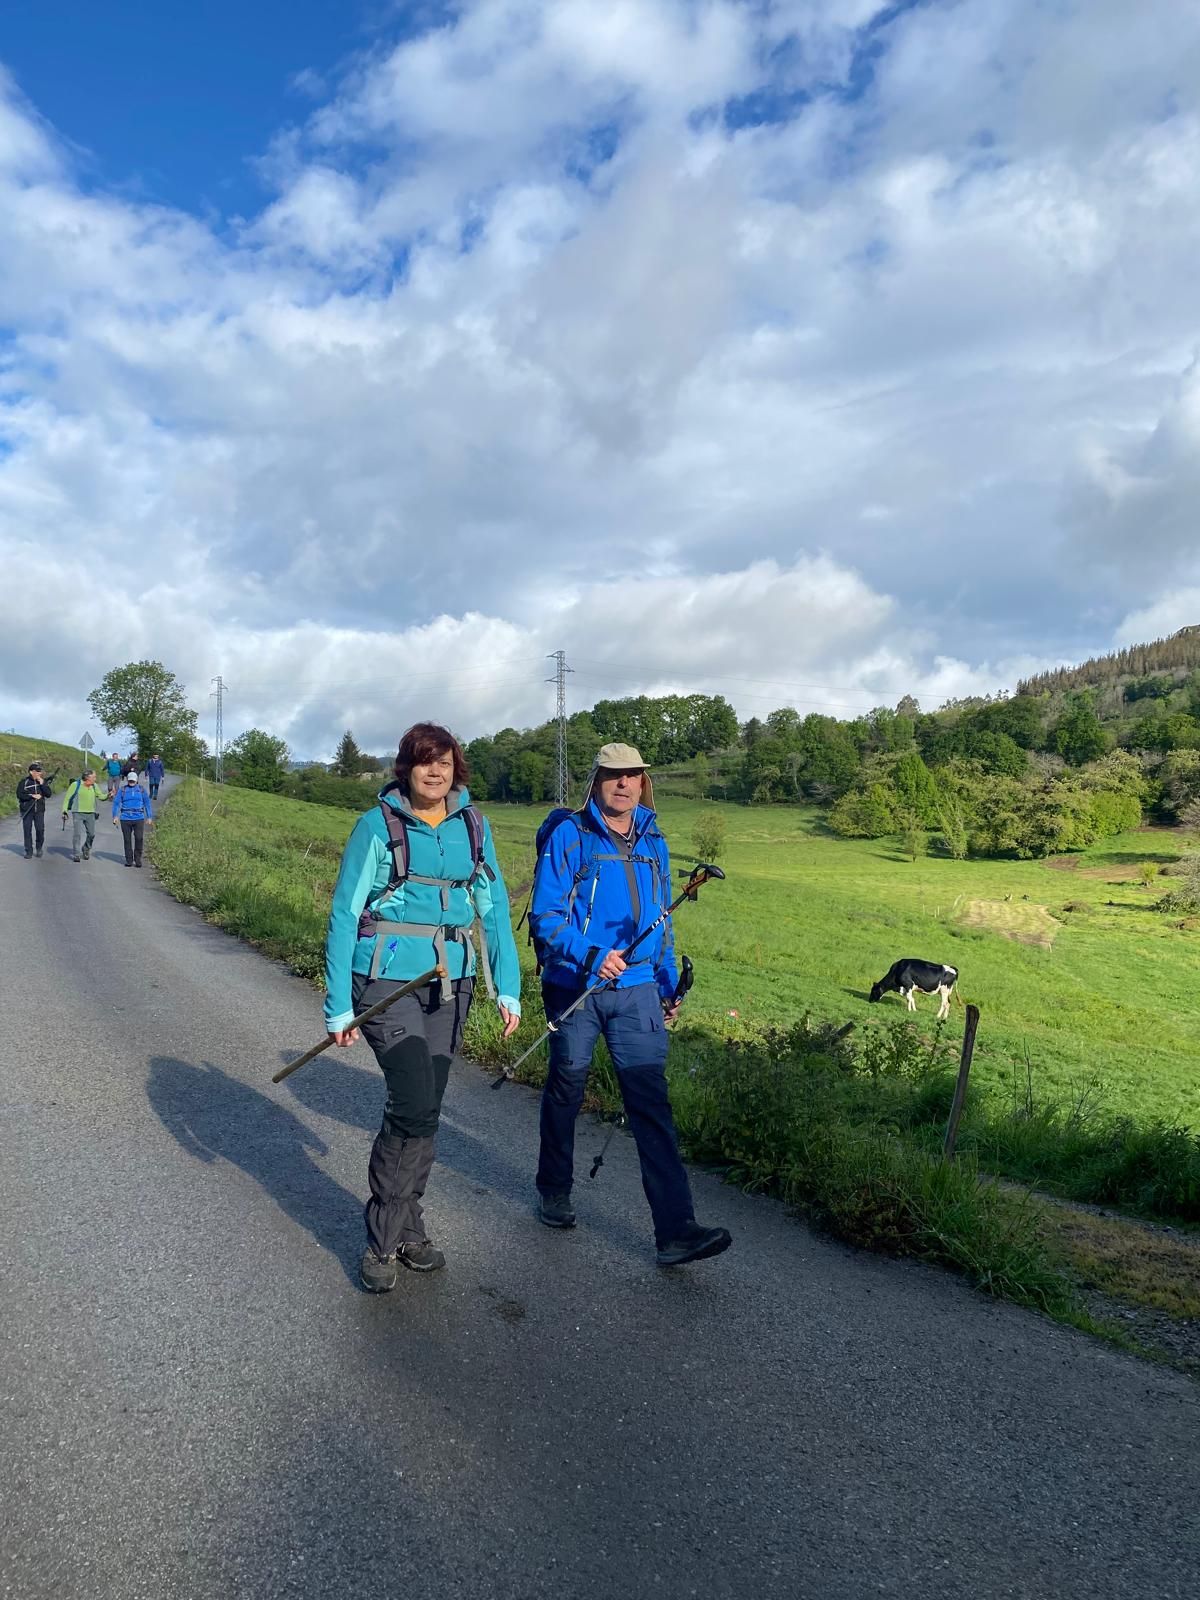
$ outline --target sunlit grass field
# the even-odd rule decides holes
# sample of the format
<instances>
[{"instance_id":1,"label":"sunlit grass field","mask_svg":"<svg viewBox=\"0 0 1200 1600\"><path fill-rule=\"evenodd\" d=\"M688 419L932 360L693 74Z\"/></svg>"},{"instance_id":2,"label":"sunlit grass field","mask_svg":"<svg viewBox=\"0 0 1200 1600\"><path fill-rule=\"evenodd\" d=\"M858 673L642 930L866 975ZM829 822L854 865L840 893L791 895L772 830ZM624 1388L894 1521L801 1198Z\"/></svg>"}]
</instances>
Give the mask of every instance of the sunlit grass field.
<instances>
[{"instance_id":1,"label":"sunlit grass field","mask_svg":"<svg viewBox=\"0 0 1200 1600\"><path fill-rule=\"evenodd\" d=\"M816 811L787 807L753 808L667 798L660 807L660 822L680 862L692 855L691 831L704 811L718 810L726 822L725 882L711 884L676 916L676 941L697 965L688 1018L721 1036L811 1016L870 1028L902 1013L898 997L868 1005L868 987L901 955L947 962L959 968L961 994L982 1011L975 1079L1004 1095L1033 1075L1034 1091L1066 1098L1096 1079L1114 1110L1200 1125L1200 936L1152 909L1170 881L1141 882L1139 869L1177 859L1185 847L1173 831L1140 830L1059 864L903 858L888 841L844 841L828 835ZM191 780L172 797L153 845L155 860L172 893L311 976L318 977L329 894L354 814ZM532 873L534 830L548 807L486 806L517 920ZM521 932L527 1018L540 1022L530 954ZM933 1033L936 999L918 998L921 1027ZM963 1009L956 1003L945 1031L951 1040L961 1037Z\"/></svg>"}]
</instances>

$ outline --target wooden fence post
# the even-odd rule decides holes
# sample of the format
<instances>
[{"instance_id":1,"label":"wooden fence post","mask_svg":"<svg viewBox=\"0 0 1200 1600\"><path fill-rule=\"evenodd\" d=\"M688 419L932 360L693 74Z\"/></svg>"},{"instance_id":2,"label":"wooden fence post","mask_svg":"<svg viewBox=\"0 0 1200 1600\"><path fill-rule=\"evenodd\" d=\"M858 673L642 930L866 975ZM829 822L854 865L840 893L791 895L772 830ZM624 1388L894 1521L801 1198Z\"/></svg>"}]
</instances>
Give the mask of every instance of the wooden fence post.
<instances>
[{"instance_id":1,"label":"wooden fence post","mask_svg":"<svg viewBox=\"0 0 1200 1600\"><path fill-rule=\"evenodd\" d=\"M944 1141L943 1158L947 1161L953 1160L959 1124L964 1106L968 1080L980 1015L978 1007L969 1003L966 1008L965 1026L960 1065L950 1114Z\"/></svg>"}]
</instances>

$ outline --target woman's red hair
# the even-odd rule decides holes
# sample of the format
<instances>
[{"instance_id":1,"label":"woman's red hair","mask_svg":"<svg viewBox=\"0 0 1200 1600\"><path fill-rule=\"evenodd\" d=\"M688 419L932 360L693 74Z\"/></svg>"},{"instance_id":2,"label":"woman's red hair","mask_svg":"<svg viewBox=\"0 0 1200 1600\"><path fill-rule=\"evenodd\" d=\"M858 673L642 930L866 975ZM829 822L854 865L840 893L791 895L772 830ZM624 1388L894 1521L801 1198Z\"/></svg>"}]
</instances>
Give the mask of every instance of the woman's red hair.
<instances>
[{"instance_id":1,"label":"woman's red hair","mask_svg":"<svg viewBox=\"0 0 1200 1600\"><path fill-rule=\"evenodd\" d=\"M421 722L410 727L401 738L394 766L395 779L402 789L407 792L412 768L416 765L427 765L438 758L450 753L453 761L452 787L456 789L466 786L469 778L469 769L463 750L454 735L445 727L429 722Z\"/></svg>"}]
</instances>

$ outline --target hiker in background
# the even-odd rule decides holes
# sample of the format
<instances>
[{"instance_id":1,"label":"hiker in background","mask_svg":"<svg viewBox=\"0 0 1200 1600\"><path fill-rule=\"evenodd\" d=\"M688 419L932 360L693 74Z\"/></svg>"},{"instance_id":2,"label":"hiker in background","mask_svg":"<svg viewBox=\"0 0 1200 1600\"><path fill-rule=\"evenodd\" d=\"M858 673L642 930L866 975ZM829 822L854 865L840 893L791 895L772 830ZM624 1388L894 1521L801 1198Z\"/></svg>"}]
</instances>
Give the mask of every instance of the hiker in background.
<instances>
[{"instance_id":1,"label":"hiker in background","mask_svg":"<svg viewBox=\"0 0 1200 1600\"><path fill-rule=\"evenodd\" d=\"M480 926L480 966L490 994L494 991L505 1038L516 1030L520 1016L520 973L507 895L487 821L469 801L467 764L457 739L439 724L421 723L409 729L401 738L392 781L380 792L379 805L359 818L347 842L334 891L326 941L326 1027L339 1047L354 1043L353 1017L440 962L449 976L398 1001L362 1029L387 1082L387 1101L368 1167L370 1197L365 1208L367 1243L360 1270L364 1288L379 1294L395 1288L399 1266L430 1272L445 1265L445 1255L428 1240L421 1203L433 1163L442 1099L472 1001L476 963L469 932L477 920Z\"/></svg>"},{"instance_id":2,"label":"hiker in background","mask_svg":"<svg viewBox=\"0 0 1200 1600\"><path fill-rule=\"evenodd\" d=\"M151 801L139 784L136 770L130 770L119 787L113 802L113 823L121 827L124 846L125 866L142 869L145 825L154 821Z\"/></svg>"},{"instance_id":3,"label":"hiker in background","mask_svg":"<svg viewBox=\"0 0 1200 1600\"><path fill-rule=\"evenodd\" d=\"M597 978L609 981L551 1032L549 1071L541 1102L539 1163L536 1177L539 1219L549 1227L572 1228L576 1219L571 1200L575 1122L583 1101L595 1044L603 1035L614 1064L653 1219L659 1264L668 1267L717 1255L732 1243L728 1231L696 1223L688 1178L679 1153L665 1074L668 1040L665 1025L676 1018L678 975L669 920L627 965L621 953L671 902L668 845L656 826L651 778L637 749L617 742L599 750L578 812L563 817L549 835L536 866L530 918L531 935L541 964L545 1013L551 1026Z\"/></svg>"},{"instance_id":4,"label":"hiker in background","mask_svg":"<svg viewBox=\"0 0 1200 1600\"><path fill-rule=\"evenodd\" d=\"M160 757L157 753L151 756L146 768L146 775L149 786L149 795L152 800L157 798L160 786L165 774L165 767Z\"/></svg>"},{"instance_id":5,"label":"hiker in background","mask_svg":"<svg viewBox=\"0 0 1200 1600\"><path fill-rule=\"evenodd\" d=\"M52 793L51 782L45 778L43 764L36 760L29 764L27 775L18 782L16 793L20 811L24 841L24 855L27 860L35 855L40 859L43 854L45 825L45 803Z\"/></svg>"},{"instance_id":6,"label":"hiker in background","mask_svg":"<svg viewBox=\"0 0 1200 1600\"><path fill-rule=\"evenodd\" d=\"M139 776L140 763L138 754L135 750L120 767L121 780L127 779L132 773L135 781L140 781Z\"/></svg>"},{"instance_id":7,"label":"hiker in background","mask_svg":"<svg viewBox=\"0 0 1200 1600\"><path fill-rule=\"evenodd\" d=\"M69 812L72 816L72 858L74 862L87 861L94 845L97 808L96 775L94 769L87 768L81 777L69 784L64 795L62 810L64 818ZM85 836L81 854L81 833Z\"/></svg>"},{"instance_id":8,"label":"hiker in background","mask_svg":"<svg viewBox=\"0 0 1200 1600\"><path fill-rule=\"evenodd\" d=\"M122 776L122 765L119 755L114 751L107 761L105 769L108 782L107 799L111 801L115 795Z\"/></svg>"}]
</instances>

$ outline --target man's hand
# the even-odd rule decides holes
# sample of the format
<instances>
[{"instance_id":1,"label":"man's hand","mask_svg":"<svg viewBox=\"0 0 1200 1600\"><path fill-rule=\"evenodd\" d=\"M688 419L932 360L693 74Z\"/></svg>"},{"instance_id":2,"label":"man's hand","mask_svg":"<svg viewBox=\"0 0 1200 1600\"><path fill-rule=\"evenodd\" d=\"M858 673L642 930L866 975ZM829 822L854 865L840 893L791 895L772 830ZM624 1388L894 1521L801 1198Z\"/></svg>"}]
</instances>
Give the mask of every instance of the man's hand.
<instances>
[{"instance_id":1,"label":"man's hand","mask_svg":"<svg viewBox=\"0 0 1200 1600\"><path fill-rule=\"evenodd\" d=\"M361 1035L356 1027L348 1030L331 1030L328 1035L338 1047L347 1047L357 1042Z\"/></svg>"},{"instance_id":2,"label":"man's hand","mask_svg":"<svg viewBox=\"0 0 1200 1600\"><path fill-rule=\"evenodd\" d=\"M672 1025L678 1018L682 1003L682 1000L676 1000L672 1002L664 1002L664 1023L668 1026Z\"/></svg>"},{"instance_id":3,"label":"man's hand","mask_svg":"<svg viewBox=\"0 0 1200 1600\"><path fill-rule=\"evenodd\" d=\"M617 979L627 969L627 964L620 952L614 949L609 951L597 970L598 978L611 981Z\"/></svg>"},{"instance_id":4,"label":"man's hand","mask_svg":"<svg viewBox=\"0 0 1200 1600\"><path fill-rule=\"evenodd\" d=\"M507 1039L517 1030L520 1022L520 1016L509 1011L505 1006L498 1004L498 1009L503 1025L502 1038Z\"/></svg>"}]
</instances>

